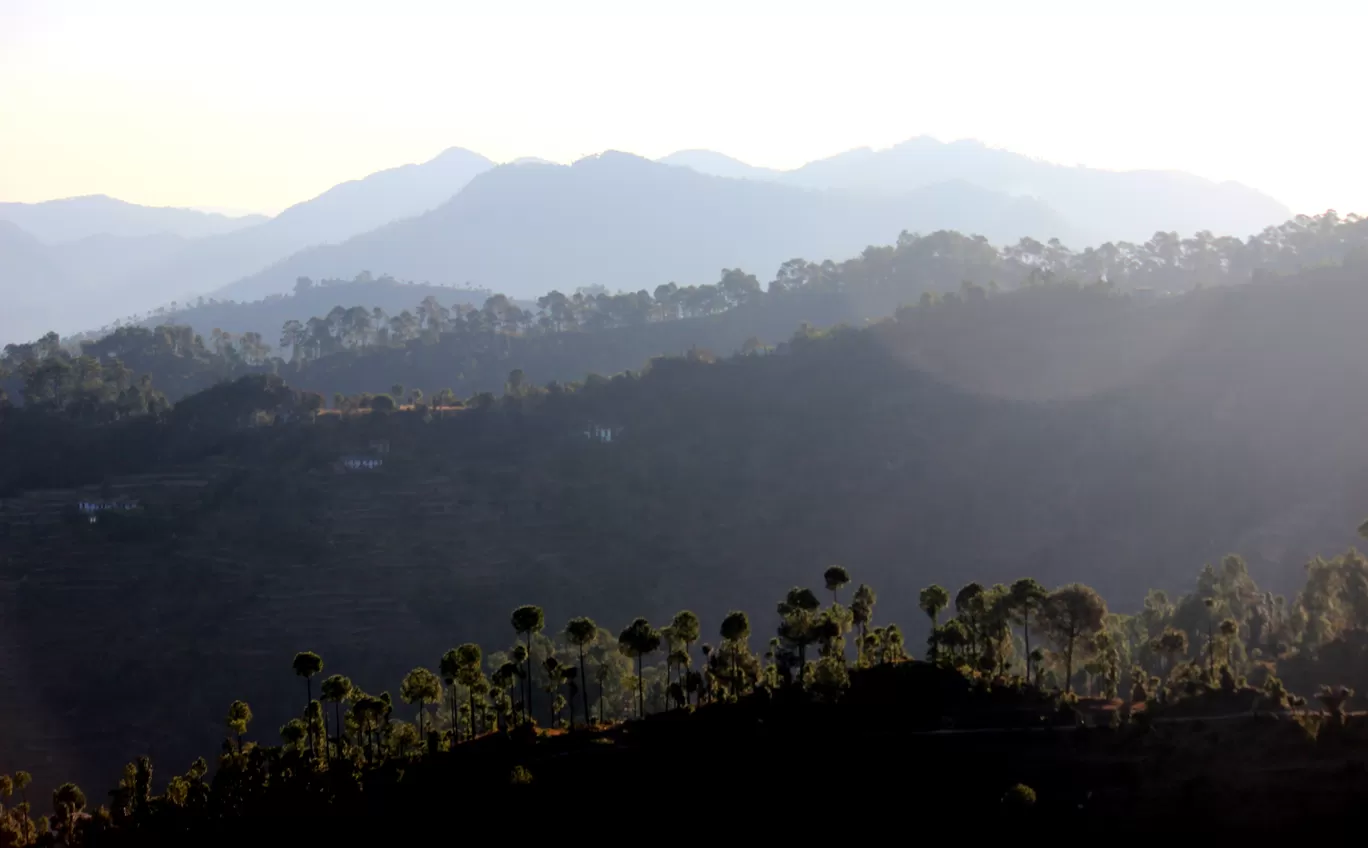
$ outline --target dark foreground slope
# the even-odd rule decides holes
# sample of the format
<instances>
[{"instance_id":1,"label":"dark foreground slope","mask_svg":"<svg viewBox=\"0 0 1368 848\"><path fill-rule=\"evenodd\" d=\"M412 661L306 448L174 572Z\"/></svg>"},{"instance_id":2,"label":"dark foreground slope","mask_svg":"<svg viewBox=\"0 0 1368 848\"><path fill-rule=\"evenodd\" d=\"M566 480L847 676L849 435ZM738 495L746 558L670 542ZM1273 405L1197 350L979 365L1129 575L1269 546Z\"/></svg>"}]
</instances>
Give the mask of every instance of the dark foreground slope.
<instances>
[{"instance_id":1,"label":"dark foreground slope","mask_svg":"<svg viewBox=\"0 0 1368 848\"><path fill-rule=\"evenodd\" d=\"M516 603L541 602L554 622L585 613L616 627L638 614L658 620L687 605L714 622L729 608L769 611L779 590L838 561L881 590L880 616L914 627L919 587L1032 575L1049 585L1084 579L1125 609L1136 606L1147 587L1185 587L1195 566L1233 550L1244 554L1261 585L1292 587L1308 554L1344 549L1368 502L1368 454L1359 429L1368 412L1368 338L1360 328L1368 297L1362 270L1332 268L1285 280L1146 303L1065 286L918 308L874 329L795 339L781 352L714 362L660 360L641 376L594 382L574 392L528 392L466 411L349 416L240 428L297 408L214 392L193 397L168 418L91 431L49 423L1 446L8 494L0 508L0 687L27 762L48 760L54 774L105 775L138 752L179 761L218 738L221 707L235 696L266 705L283 704L298 684L287 668L294 650L319 650L369 687L391 686L413 663L467 639L495 643ZM78 522L71 511L80 499L138 500L127 521ZM381 470L347 472L338 459L372 452L378 440L389 442ZM596 427L615 431L609 444L584 439ZM274 727L289 716L261 707L260 719Z\"/></svg>"},{"instance_id":2,"label":"dark foreground slope","mask_svg":"<svg viewBox=\"0 0 1368 848\"><path fill-rule=\"evenodd\" d=\"M726 838L772 837L800 826L807 835L848 832L852 815L864 827L892 826L928 834L969 827L981 839L1044 833L1126 835L1129 839L1194 832L1260 840L1350 825L1368 781L1362 767L1364 727L1360 719L1294 718L1285 714L1187 722L1137 721L1112 728L1081 724L1071 709L1052 710L1050 700L1005 687L973 691L958 671L911 661L855 672L847 695L832 704L784 688L619 725L547 736L522 728L453 745L322 764L295 745L233 751L230 743L211 777L189 776L175 800L155 785L149 799L126 790L110 799L113 815L80 824L77 845L232 845L262 835L353 844L403 831L431 841L447 837L449 815L504 822L529 812L561 818L569 832L584 814L587 834L602 833L601 817L610 813L614 830L714 828ZM984 721L978 729L937 731L948 715ZM1011 790L1030 788L1028 803Z\"/></svg>"}]
</instances>

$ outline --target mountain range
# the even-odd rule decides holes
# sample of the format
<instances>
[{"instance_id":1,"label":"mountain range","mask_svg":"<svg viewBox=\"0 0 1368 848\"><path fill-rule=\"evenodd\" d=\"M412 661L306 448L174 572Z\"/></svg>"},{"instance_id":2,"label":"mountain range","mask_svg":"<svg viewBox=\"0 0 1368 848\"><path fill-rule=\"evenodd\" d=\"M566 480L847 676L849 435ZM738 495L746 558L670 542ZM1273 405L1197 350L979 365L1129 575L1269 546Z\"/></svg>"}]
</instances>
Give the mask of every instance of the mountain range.
<instances>
[{"instance_id":1,"label":"mountain range","mask_svg":"<svg viewBox=\"0 0 1368 848\"><path fill-rule=\"evenodd\" d=\"M770 181L809 188L854 190L881 193L896 193L948 180L964 180L990 190L1038 198L1085 232L1084 242L1093 243L1111 240L1145 241L1157 231L1186 233L1209 230L1218 235L1244 236L1290 216L1290 210L1272 197L1235 182L1216 183L1183 172L1151 170L1119 171L1061 165L994 148L970 139L944 143L928 137L918 137L883 150L861 148L811 162L791 172L755 167L725 155L705 150L681 151L659 160L720 176Z\"/></svg>"},{"instance_id":2,"label":"mountain range","mask_svg":"<svg viewBox=\"0 0 1368 848\"><path fill-rule=\"evenodd\" d=\"M110 221L107 232L54 245L9 236L0 240L0 290L20 293L16 301L24 305L0 319L0 342L19 341L55 329L65 334L107 324L115 318L216 289L308 246L343 240L398 219L424 212L456 194L475 175L495 165L489 159L459 148L448 150L428 162L391 169L333 187L321 195L288 208L275 217L232 230L190 238L172 233L139 233L126 222ZM204 216L190 210L171 210ZM134 210L148 209L124 204Z\"/></svg>"},{"instance_id":3,"label":"mountain range","mask_svg":"<svg viewBox=\"0 0 1368 848\"><path fill-rule=\"evenodd\" d=\"M956 229L983 234L998 242L1028 235L1043 239L1072 236L1070 225L1042 203L979 188L965 182L943 183L889 195L807 189L759 181L727 179L611 151L569 165L529 164L502 166L477 177L461 193L430 213L383 227L340 244L309 249L215 293L218 298L253 299L288 289L299 276L347 277L359 268L410 279L475 285L522 298L599 283L611 290L652 289L671 280L683 284L716 281L722 268L741 267L767 278L782 262L805 253L815 257L850 255L875 242L889 242L902 230Z\"/></svg>"},{"instance_id":4,"label":"mountain range","mask_svg":"<svg viewBox=\"0 0 1368 848\"><path fill-rule=\"evenodd\" d=\"M193 297L252 299L289 291L298 276L350 278L362 270L449 285L470 284L523 296L593 284L636 291L672 280L684 284L714 281L722 267L742 267L766 280L777 264L796 256L846 255L892 239L902 230L959 229L1002 243L1057 237L1073 245L1123 239L1143 241L1156 230L1245 235L1290 217L1286 206L1247 187L1161 171L1118 172L1055 165L965 140L949 144L921 137L885 150L857 149L789 171L758 168L712 151L681 151L655 162L612 151L566 166L528 158L503 166L456 147L425 163L394 168L341 184L270 219L138 206L99 196L34 204L0 204L0 221L14 225L0 236L0 286L10 306L0 318L0 343L33 338L51 329L66 334L107 325L116 318Z\"/></svg>"}]
</instances>

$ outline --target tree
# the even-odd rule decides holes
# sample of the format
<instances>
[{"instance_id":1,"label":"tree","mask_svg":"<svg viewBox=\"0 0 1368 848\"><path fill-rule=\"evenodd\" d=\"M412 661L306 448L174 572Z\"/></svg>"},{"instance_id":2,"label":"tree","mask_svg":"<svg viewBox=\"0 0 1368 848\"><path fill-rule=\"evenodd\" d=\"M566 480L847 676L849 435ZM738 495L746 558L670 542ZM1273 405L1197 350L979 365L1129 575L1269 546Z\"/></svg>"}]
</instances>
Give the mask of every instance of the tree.
<instances>
[{"instance_id":1,"label":"tree","mask_svg":"<svg viewBox=\"0 0 1368 848\"><path fill-rule=\"evenodd\" d=\"M860 638L857 648L860 662L863 662L867 627L872 620L872 614L877 598L873 589L862 583L856 589L852 600L851 609L853 623L859 630Z\"/></svg>"},{"instance_id":2,"label":"tree","mask_svg":"<svg viewBox=\"0 0 1368 848\"><path fill-rule=\"evenodd\" d=\"M1166 627L1158 637L1151 641L1150 647L1152 651L1165 657L1167 661L1164 670L1166 672L1172 669L1173 663L1175 658L1186 654L1188 650L1188 637L1185 631L1171 627Z\"/></svg>"},{"instance_id":3,"label":"tree","mask_svg":"<svg viewBox=\"0 0 1368 848\"><path fill-rule=\"evenodd\" d=\"M323 681L320 689L321 697L324 701L332 702L335 706L335 737L337 756L342 757L343 727L341 713L341 703L351 696L353 689L352 680L340 674L334 674Z\"/></svg>"},{"instance_id":4,"label":"tree","mask_svg":"<svg viewBox=\"0 0 1368 848\"><path fill-rule=\"evenodd\" d=\"M636 618L619 634L619 650L623 655L637 660L638 708L639 718L644 718L645 711L644 684L642 674L643 657L659 649L662 637L660 631L652 627L646 618Z\"/></svg>"},{"instance_id":5,"label":"tree","mask_svg":"<svg viewBox=\"0 0 1368 848\"><path fill-rule=\"evenodd\" d=\"M1012 610L1014 620L1021 624L1023 631L1024 648L1027 657L1026 676L1027 682L1032 679L1031 668L1030 623L1032 615L1037 613L1048 593L1040 583L1033 578L1025 577L1013 582L1009 591L1009 603Z\"/></svg>"},{"instance_id":6,"label":"tree","mask_svg":"<svg viewBox=\"0 0 1368 848\"><path fill-rule=\"evenodd\" d=\"M733 692L736 696L740 697L740 679L737 664L737 657L744 649L751 632L748 616L744 611L735 610L730 612L724 617L720 629L720 634L725 643L731 648L732 682Z\"/></svg>"},{"instance_id":7,"label":"tree","mask_svg":"<svg viewBox=\"0 0 1368 848\"><path fill-rule=\"evenodd\" d=\"M587 617L575 617L568 622L565 629L565 634L568 642L577 649L579 661L579 678L583 702L585 725L590 725L590 714L588 700L588 680L585 664L586 649L597 639L598 628L595 622Z\"/></svg>"},{"instance_id":8,"label":"tree","mask_svg":"<svg viewBox=\"0 0 1368 848\"><path fill-rule=\"evenodd\" d=\"M396 408L396 401L389 395L383 394L379 394L372 397L370 401L370 407L374 413L386 413L393 412Z\"/></svg>"},{"instance_id":9,"label":"tree","mask_svg":"<svg viewBox=\"0 0 1368 848\"><path fill-rule=\"evenodd\" d=\"M827 590L832 592L833 596L833 603L839 603L838 593L840 589L848 583L850 579L849 574L845 568L839 565L833 565L825 570L824 575L825 585Z\"/></svg>"},{"instance_id":10,"label":"tree","mask_svg":"<svg viewBox=\"0 0 1368 848\"><path fill-rule=\"evenodd\" d=\"M425 725L426 705L440 702L443 694L441 680L427 668L418 667L410 671L403 679L400 690L400 697L408 704L418 706L419 728L420 736L426 737Z\"/></svg>"},{"instance_id":11,"label":"tree","mask_svg":"<svg viewBox=\"0 0 1368 848\"><path fill-rule=\"evenodd\" d=\"M1071 692L1075 650L1081 638L1089 637L1102 629L1107 611L1106 603L1095 590L1083 584L1074 583L1061 587L1046 597L1040 611L1040 619L1047 633L1065 656L1066 674L1066 692Z\"/></svg>"},{"instance_id":12,"label":"tree","mask_svg":"<svg viewBox=\"0 0 1368 848\"><path fill-rule=\"evenodd\" d=\"M53 798L54 812L66 844L75 844L74 831L76 817L84 811L87 803L85 794L76 784L67 782L61 785L54 791Z\"/></svg>"},{"instance_id":13,"label":"tree","mask_svg":"<svg viewBox=\"0 0 1368 848\"><path fill-rule=\"evenodd\" d=\"M932 585L922 589L919 594L919 607L930 619L933 632L939 627L939 613L949 605L949 595L947 590L937 584Z\"/></svg>"},{"instance_id":14,"label":"tree","mask_svg":"<svg viewBox=\"0 0 1368 848\"><path fill-rule=\"evenodd\" d=\"M19 792L23 803L27 803L26 792L27 787L31 784L32 780L31 774L23 770L19 770L14 773L13 779L15 790Z\"/></svg>"},{"instance_id":15,"label":"tree","mask_svg":"<svg viewBox=\"0 0 1368 848\"><path fill-rule=\"evenodd\" d=\"M524 721L531 721L531 701L532 683L531 660L531 639L533 633L541 632L545 624L544 612L541 607L533 605L524 605L516 608L511 615L511 623L516 633L525 636L527 643L526 672L524 680L526 694L524 698Z\"/></svg>"},{"instance_id":16,"label":"tree","mask_svg":"<svg viewBox=\"0 0 1368 848\"><path fill-rule=\"evenodd\" d=\"M476 695L481 693L488 685L482 671L482 652L480 646L474 643L463 643L456 651L457 671L455 681L467 689L470 711L470 721L469 738L473 739L475 735L476 710L475 705Z\"/></svg>"},{"instance_id":17,"label":"tree","mask_svg":"<svg viewBox=\"0 0 1368 848\"><path fill-rule=\"evenodd\" d=\"M239 753L242 751L242 736L247 730L249 724L253 717L250 707L245 701L236 700L230 705L226 722L229 731L235 734Z\"/></svg>"},{"instance_id":18,"label":"tree","mask_svg":"<svg viewBox=\"0 0 1368 848\"><path fill-rule=\"evenodd\" d=\"M797 649L798 664L797 669L800 681L806 663L806 649L808 645L818 640L817 621L814 615L820 607L820 602L812 590L801 587L794 587L786 594L785 599L778 604L777 611L781 618L778 634L785 643Z\"/></svg>"},{"instance_id":19,"label":"tree","mask_svg":"<svg viewBox=\"0 0 1368 848\"><path fill-rule=\"evenodd\" d=\"M445 652L439 660L439 675L451 694L450 713L451 718L452 744L458 743L459 739L457 694L456 684L460 669L458 650L454 648Z\"/></svg>"},{"instance_id":20,"label":"tree","mask_svg":"<svg viewBox=\"0 0 1368 848\"><path fill-rule=\"evenodd\" d=\"M1226 667L1233 667L1233 649L1235 638L1238 633L1239 627L1238 623L1232 618L1227 618L1221 621L1219 629L1225 643L1226 651Z\"/></svg>"},{"instance_id":21,"label":"tree","mask_svg":"<svg viewBox=\"0 0 1368 848\"><path fill-rule=\"evenodd\" d=\"M306 706L312 702L311 685L311 679L323 670L323 661L318 654L306 651L295 654L292 666L295 673L306 680Z\"/></svg>"}]
</instances>

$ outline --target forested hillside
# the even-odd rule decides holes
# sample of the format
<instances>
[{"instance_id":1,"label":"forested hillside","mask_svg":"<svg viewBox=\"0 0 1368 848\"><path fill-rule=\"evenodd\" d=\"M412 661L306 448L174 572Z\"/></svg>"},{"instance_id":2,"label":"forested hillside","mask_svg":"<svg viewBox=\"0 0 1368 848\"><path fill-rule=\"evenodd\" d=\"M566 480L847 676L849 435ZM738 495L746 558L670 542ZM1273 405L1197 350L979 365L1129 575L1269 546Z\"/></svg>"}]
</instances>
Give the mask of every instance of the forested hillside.
<instances>
[{"instance_id":1,"label":"forested hillside","mask_svg":"<svg viewBox=\"0 0 1368 848\"><path fill-rule=\"evenodd\" d=\"M776 589L829 562L842 562L881 588L881 611L919 641L916 593L926 582L1003 581L1028 573L1051 586L1082 579L1123 609L1137 608L1148 589L1186 590L1198 566L1237 550L1260 585L1291 593L1309 556L1347 546L1368 502L1368 454L1357 425L1368 412L1368 352L1359 317L1368 309L1368 272L1356 256L1346 264L1150 302L1100 285L1038 284L1008 294L979 289L923 303L865 330L802 331L777 348L717 361L702 353L657 360L633 373L544 386L510 366L501 393L474 397L462 408L428 404L390 414L391 400L341 414L320 411L325 401L261 374L188 397L164 413L151 385L135 392L122 372L99 373L99 392L50 349L42 402L7 409L0 434L0 533L6 534L0 679L30 755L81 751L65 772L121 761L131 749L178 757L215 736L212 718L231 697L278 704L293 683L260 677L263 661L311 645L368 680L395 680L413 659L506 628L502 610L535 599L556 619L584 613L605 621L664 616L685 605L714 620L731 608L766 609ZM194 691L173 702L150 695L167 675L196 679ZM78 649L124 623L127 636L98 656ZM76 507L81 502L134 505L89 523ZM136 659L154 650L165 660L154 670ZM59 669L32 659L65 656Z\"/></svg>"},{"instance_id":2,"label":"forested hillside","mask_svg":"<svg viewBox=\"0 0 1368 848\"><path fill-rule=\"evenodd\" d=\"M1159 233L1143 245L1121 244L1075 252L1062 245L1025 239L1003 250L959 233L902 234L895 245L868 248L859 256L842 262L787 260L767 283L741 269L724 269L716 283L611 293L599 287L550 292L531 303L496 294L408 284L363 273L350 280L296 281L294 294L248 303L205 301L180 311L164 311L130 320L150 330L121 329L91 349L121 357L139 374L148 373L172 400L228 377L251 371L273 371L326 397L388 391L396 383L431 394L449 389L460 398L503 390L509 370L520 369L532 383L565 382L637 368L650 357L699 349L721 355L779 345L799 326L860 325L926 299L956 301L1055 282L1104 283L1114 292L1131 292L1144 303L1200 288L1236 284L1359 259L1368 247L1368 224L1330 214L1299 218L1244 240ZM187 345L169 343L185 331L157 325L193 325ZM16 401L23 394L16 378L6 385ZM24 358L24 346L14 346L10 365Z\"/></svg>"}]
</instances>

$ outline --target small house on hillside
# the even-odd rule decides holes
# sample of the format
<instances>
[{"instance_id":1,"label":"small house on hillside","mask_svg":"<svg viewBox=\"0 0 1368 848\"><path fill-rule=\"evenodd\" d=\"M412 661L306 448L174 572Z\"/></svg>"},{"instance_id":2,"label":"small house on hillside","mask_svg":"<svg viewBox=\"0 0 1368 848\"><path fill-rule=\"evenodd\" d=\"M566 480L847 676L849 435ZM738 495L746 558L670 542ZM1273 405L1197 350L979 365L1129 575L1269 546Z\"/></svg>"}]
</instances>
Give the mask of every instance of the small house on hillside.
<instances>
[{"instance_id":1,"label":"small house on hillside","mask_svg":"<svg viewBox=\"0 0 1368 848\"><path fill-rule=\"evenodd\" d=\"M622 434L624 428L607 426L596 424L589 424L582 431L578 431L573 435L592 442L611 443Z\"/></svg>"},{"instance_id":2,"label":"small house on hillside","mask_svg":"<svg viewBox=\"0 0 1368 848\"><path fill-rule=\"evenodd\" d=\"M338 464L343 471L353 472L372 471L378 470L383 467L384 461L381 457L368 455L350 455L339 458Z\"/></svg>"}]
</instances>

